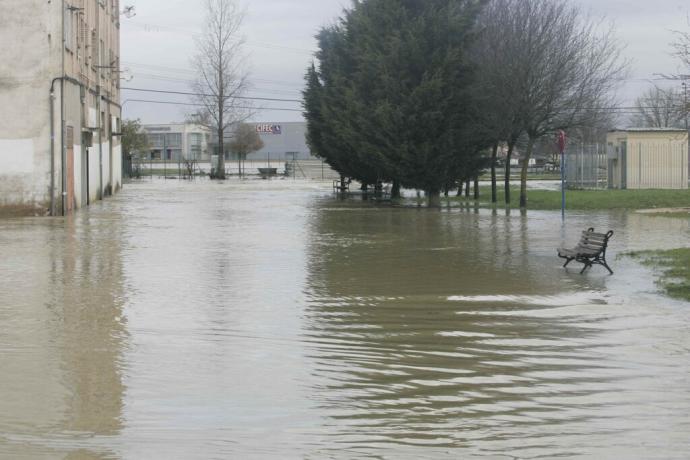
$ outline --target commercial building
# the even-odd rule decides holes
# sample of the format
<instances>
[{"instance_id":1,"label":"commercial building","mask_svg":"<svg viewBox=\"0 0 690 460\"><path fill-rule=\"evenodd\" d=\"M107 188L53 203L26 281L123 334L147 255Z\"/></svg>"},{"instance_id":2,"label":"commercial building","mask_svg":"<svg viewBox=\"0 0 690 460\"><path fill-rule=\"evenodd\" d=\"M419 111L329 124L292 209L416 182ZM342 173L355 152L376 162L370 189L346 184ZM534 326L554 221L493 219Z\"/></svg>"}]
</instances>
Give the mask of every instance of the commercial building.
<instances>
[{"instance_id":1,"label":"commercial building","mask_svg":"<svg viewBox=\"0 0 690 460\"><path fill-rule=\"evenodd\" d=\"M610 132L607 136L608 174L609 188L626 189L688 189L688 132L684 130L665 128L650 129L646 128L634 128L625 130L618 130Z\"/></svg>"},{"instance_id":2,"label":"commercial building","mask_svg":"<svg viewBox=\"0 0 690 460\"><path fill-rule=\"evenodd\" d=\"M247 156L246 161L273 161L282 162L296 160L317 160L308 146L306 140L307 127L306 122L257 122L248 124L256 130L265 145L262 149ZM225 137L225 143L226 159L236 161L237 157L230 151L229 144L233 141L234 134L231 130ZM211 133L211 148L215 156L218 152L217 135Z\"/></svg>"},{"instance_id":3,"label":"commercial building","mask_svg":"<svg viewBox=\"0 0 690 460\"><path fill-rule=\"evenodd\" d=\"M142 159L157 161L161 160L174 162L187 160L210 161L209 143L210 139L210 129L194 124L183 124L144 125L143 129L149 139L150 149Z\"/></svg>"},{"instance_id":4,"label":"commercial building","mask_svg":"<svg viewBox=\"0 0 690 460\"><path fill-rule=\"evenodd\" d=\"M0 90L0 214L56 215L65 214L117 191L121 186L120 106L119 71L120 51L119 0L1 0L0 6Z\"/></svg>"},{"instance_id":5,"label":"commercial building","mask_svg":"<svg viewBox=\"0 0 690 460\"><path fill-rule=\"evenodd\" d=\"M312 160L317 159L312 153L306 142L307 126L306 122L287 122L283 123L269 122L262 123L251 123L259 134L264 144L262 149L248 156L249 160L260 160L275 159L280 161L299 160Z\"/></svg>"}]
</instances>

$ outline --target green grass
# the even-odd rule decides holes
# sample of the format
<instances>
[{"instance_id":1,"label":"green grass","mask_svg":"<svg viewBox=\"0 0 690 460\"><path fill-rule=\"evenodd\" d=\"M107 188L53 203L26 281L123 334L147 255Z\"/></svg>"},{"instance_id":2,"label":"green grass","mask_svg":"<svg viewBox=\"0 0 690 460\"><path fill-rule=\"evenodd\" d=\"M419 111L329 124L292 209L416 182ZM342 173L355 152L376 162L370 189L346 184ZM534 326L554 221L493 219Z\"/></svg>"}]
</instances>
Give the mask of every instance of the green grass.
<instances>
[{"instance_id":1,"label":"green grass","mask_svg":"<svg viewBox=\"0 0 690 460\"><path fill-rule=\"evenodd\" d=\"M661 276L658 283L666 292L671 297L683 300L690 301L690 248L677 249L664 251L642 251L623 254L639 259L643 264L657 268L661 270Z\"/></svg>"},{"instance_id":2,"label":"green grass","mask_svg":"<svg viewBox=\"0 0 690 460\"><path fill-rule=\"evenodd\" d=\"M542 181L561 180L561 176L560 173L543 173L539 174L528 174L527 181ZM490 181L491 177L488 173L480 177L480 181ZM520 174L511 174L511 180L519 182L520 178ZM503 182L504 178L502 174L497 177L498 181Z\"/></svg>"},{"instance_id":3,"label":"green grass","mask_svg":"<svg viewBox=\"0 0 690 460\"><path fill-rule=\"evenodd\" d=\"M569 190L566 195L567 209L574 210L644 209L663 208L685 208L690 207L690 190L599 190L595 191ZM528 209L541 210L557 210L561 208L561 191L528 190ZM480 204L491 206L491 187L480 187ZM519 208L519 187L512 187L511 192L511 207ZM498 196L498 206L504 206L504 193L502 187L499 187ZM454 197L448 199L455 201L465 201L465 198Z\"/></svg>"}]
</instances>

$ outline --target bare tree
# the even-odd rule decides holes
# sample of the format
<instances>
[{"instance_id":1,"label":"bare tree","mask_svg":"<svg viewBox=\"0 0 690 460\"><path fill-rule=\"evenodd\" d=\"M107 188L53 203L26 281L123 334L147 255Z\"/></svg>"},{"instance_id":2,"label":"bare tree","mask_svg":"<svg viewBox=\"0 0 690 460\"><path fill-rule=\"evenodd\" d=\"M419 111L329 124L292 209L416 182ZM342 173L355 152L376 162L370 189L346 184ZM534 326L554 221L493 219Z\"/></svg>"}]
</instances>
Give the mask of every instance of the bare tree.
<instances>
[{"instance_id":1,"label":"bare tree","mask_svg":"<svg viewBox=\"0 0 690 460\"><path fill-rule=\"evenodd\" d=\"M613 91L622 79L626 66L611 28L600 31L600 24L594 23L577 8L565 0L521 0L505 2L511 9L511 19L510 28L517 45L513 50L513 66L507 69L517 80L520 97L520 108L517 116L527 136L527 144L522 157L520 207L527 207L527 176L529 163L536 142L545 136L552 135L558 130L599 125L609 106L614 104Z\"/></svg>"},{"instance_id":2,"label":"bare tree","mask_svg":"<svg viewBox=\"0 0 690 460\"><path fill-rule=\"evenodd\" d=\"M645 91L642 97L638 98L636 104L637 115L634 118L634 123L640 127L657 128L682 127L684 117L683 102L683 95L673 88L663 89L656 86Z\"/></svg>"},{"instance_id":3,"label":"bare tree","mask_svg":"<svg viewBox=\"0 0 690 460\"><path fill-rule=\"evenodd\" d=\"M519 38L521 25L514 21L513 12L521 6L520 0L493 0L486 5L478 22L478 38L472 51L477 71L477 89L479 104L484 109L480 111L478 127L492 144L490 165L491 169L492 195L492 202L497 203L497 188L496 167L499 147L504 141L507 145L504 181L506 203L510 203L510 191L511 161L517 142L524 130L518 114L521 106L520 81L516 76L526 73L522 67L528 63L514 59L520 45Z\"/></svg>"},{"instance_id":4,"label":"bare tree","mask_svg":"<svg viewBox=\"0 0 690 460\"><path fill-rule=\"evenodd\" d=\"M247 155L262 149L264 147L264 143L255 128L248 124L242 123L236 129L233 140L230 144L230 148L233 153L238 154L239 172L241 178L243 172L243 164L246 159Z\"/></svg>"},{"instance_id":5,"label":"bare tree","mask_svg":"<svg viewBox=\"0 0 690 460\"><path fill-rule=\"evenodd\" d=\"M197 39L197 54L192 62L198 74L193 86L195 97L201 108L196 120L206 125L218 135L218 163L211 177L222 180L226 178L224 140L226 131L249 117L248 103L242 97L248 86L242 51L243 40L239 35L244 13L234 0L204 0L206 14L204 31Z\"/></svg>"},{"instance_id":6,"label":"bare tree","mask_svg":"<svg viewBox=\"0 0 690 460\"><path fill-rule=\"evenodd\" d=\"M690 70L690 32L677 31L676 34L676 41L673 43L674 53L686 66L689 72Z\"/></svg>"}]
</instances>

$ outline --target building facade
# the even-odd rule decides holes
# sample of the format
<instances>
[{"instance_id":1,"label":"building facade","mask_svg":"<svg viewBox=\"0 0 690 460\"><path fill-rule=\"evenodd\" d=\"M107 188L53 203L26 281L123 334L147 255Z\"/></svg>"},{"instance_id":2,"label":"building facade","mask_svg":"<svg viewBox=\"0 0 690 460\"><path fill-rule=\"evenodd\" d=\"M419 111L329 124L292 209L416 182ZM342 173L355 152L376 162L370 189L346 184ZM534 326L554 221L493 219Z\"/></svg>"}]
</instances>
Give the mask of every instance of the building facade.
<instances>
[{"instance_id":1,"label":"building facade","mask_svg":"<svg viewBox=\"0 0 690 460\"><path fill-rule=\"evenodd\" d=\"M256 130L265 145L262 149L247 156L246 161L275 161L282 162L296 160L319 160L312 153L307 144L306 138L307 128L306 122L249 122L248 124ZM237 156L233 154L229 146L232 142L234 134L231 129L225 137L225 144L226 160L236 160ZM218 155L218 135L212 132L210 144L213 155Z\"/></svg>"},{"instance_id":2,"label":"building facade","mask_svg":"<svg viewBox=\"0 0 690 460\"><path fill-rule=\"evenodd\" d=\"M158 125L146 125L142 127L149 140L150 150L143 159L155 161L170 161L174 162L187 160L210 161L209 143L210 139L210 132L207 128L194 124L160 124Z\"/></svg>"},{"instance_id":3,"label":"building facade","mask_svg":"<svg viewBox=\"0 0 690 460\"><path fill-rule=\"evenodd\" d=\"M310 160L317 159L312 153L306 142L307 126L306 122L288 122L282 123L270 122L250 123L254 127L264 143L264 147L260 150L248 156L248 160L271 160L275 159L280 161L301 160Z\"/></svg>"},{"instance_id":4,"label":"building facade","mask_svg":"<svg viewBox=\"0 0 690 460\"><path fill-rule=\"evenodd\" d=\"M626 189L688 189L688 132L683 130L664 128L653 129L643 128L635 129L617 130L607 134L607 151L609 166L608 178L609 188Z\"/></svg>"},{"instance_id":5,"label":"building facade","mask_svg":"<svg viewBox=\"0 0 690 460\"><path fill-rule=\"evenodd\" d=\"M122 163L120 137L120 49L119 0L1 0L0 6L0 57L0 119L0 213L26 215L63 215L116 192L122 186Z\"/></svg>"}]
</instances>

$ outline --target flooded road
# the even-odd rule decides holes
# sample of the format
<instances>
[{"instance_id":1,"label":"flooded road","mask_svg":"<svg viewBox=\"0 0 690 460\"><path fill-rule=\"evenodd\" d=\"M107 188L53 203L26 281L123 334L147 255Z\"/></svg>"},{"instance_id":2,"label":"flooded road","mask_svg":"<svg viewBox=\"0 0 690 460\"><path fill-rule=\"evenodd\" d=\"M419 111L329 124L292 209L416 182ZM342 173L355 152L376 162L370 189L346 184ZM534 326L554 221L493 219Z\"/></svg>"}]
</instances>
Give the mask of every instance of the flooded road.
<instances>
[{"instance_id":1,"label":"flooded road","mask_svg":"<svg viewBox=\"0 0 690 460\"><path fill-rule=\"evenodd\" d=\"M120 195L68 219L17 219L0 221L0 459L60 459L391 458L645 458L682 459L690 457L690 305L658 295L650 270L615 254L626 250L690 246L690 220L625 213L571 213L564 231L558 212L510 213L471 209L378 208L354 201L338 202L319 185L285 181L218 184L169 181L129 185ZM610 260L617 275L611 277L600 267L583 277L577 269L563 270L554 250L564 241L572 245L583 228L615 229Z\"/></svg>"}]
</instances>

